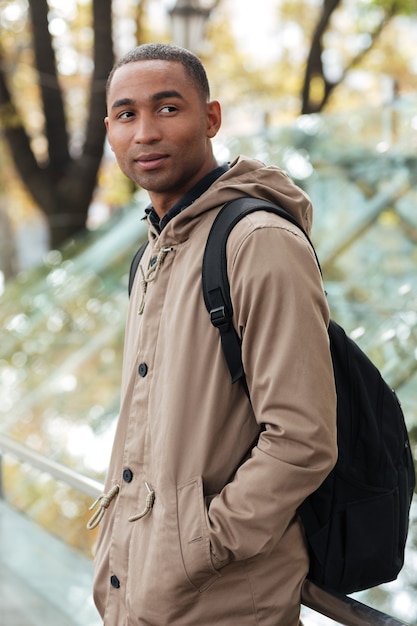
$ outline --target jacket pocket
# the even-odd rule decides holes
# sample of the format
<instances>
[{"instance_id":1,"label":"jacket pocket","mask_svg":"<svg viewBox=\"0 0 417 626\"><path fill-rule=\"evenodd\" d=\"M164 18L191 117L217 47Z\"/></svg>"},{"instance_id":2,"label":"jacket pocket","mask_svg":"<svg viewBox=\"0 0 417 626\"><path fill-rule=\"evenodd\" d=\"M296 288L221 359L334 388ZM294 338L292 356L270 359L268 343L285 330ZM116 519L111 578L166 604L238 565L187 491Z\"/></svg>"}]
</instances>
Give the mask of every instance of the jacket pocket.
<instances>
[{"instance_id":1,"label":"jacket pocket","mask_svg":"<svg viewBox=\"0 0 417 626\"><path fill-rule=\"evenodd\" d=\"M201 477L197 477L177 487L177 505L179 536L183 562L188 579L197 590L201 592L205 590L222 575L214 568L211 556L211 550L207 522L207 517Z\"/></svg>"}]
</instances>

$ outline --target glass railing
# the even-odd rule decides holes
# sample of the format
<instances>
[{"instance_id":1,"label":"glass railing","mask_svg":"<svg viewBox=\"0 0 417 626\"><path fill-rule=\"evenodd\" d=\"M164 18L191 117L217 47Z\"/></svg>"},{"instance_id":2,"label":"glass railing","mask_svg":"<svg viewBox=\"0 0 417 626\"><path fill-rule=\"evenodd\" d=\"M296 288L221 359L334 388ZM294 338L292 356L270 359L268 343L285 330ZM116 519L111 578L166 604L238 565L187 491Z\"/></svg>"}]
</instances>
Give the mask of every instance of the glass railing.
<instances>
[{"instance_id":1,"label":"glass railing","mask_svg":"<svg viewBox=\"0 0 417 626\"><path fill-rule=\"evenodd\" d=\"M92 599L92 560L79 550L71 547L67 541L59 538L59 528L46 530L32 520L29 515L19 512L11 503L1 484L0 501L0 566L2 571L0 590L0 623L6 626L20 626L24 624L35 626L98 626L102 624ZM99 483L39 454L10 438L0 434L0 476L4 477L11 463L32 476L32 481L39 483L39 490L33 495L33 506L46 504L46 509L53 509L56 501L62 502L63 495L73 491L73 497L67 500L73 507L78 498L93 498L102 489Z\"/></svg>"},{"instance_id":2,"label":"glass railing","mask_svg":"<svg viewBox=\"0 0 417 626\"><path fill-rule=\"evenodd\" d=\"M113 428L117 416L125 314L127 306L127 275L131 256L145 235L145 228L141 220L145 201L139 198L133 209L128 207L116 216L100 231L86 233L63 250L50 252L43 265L31 272L20 275L16 281L8 286L1 301L0 360L0 432L25 445L36 454L102 482L110 453ZM31 467L14 462L11 458L3 468L3 492L11 504L64 539L68 543L90 556L96 533L83 533L88 516L89 496L63 483L56 493L53 481L40 476Z\"/></svg>"}]
</instances>

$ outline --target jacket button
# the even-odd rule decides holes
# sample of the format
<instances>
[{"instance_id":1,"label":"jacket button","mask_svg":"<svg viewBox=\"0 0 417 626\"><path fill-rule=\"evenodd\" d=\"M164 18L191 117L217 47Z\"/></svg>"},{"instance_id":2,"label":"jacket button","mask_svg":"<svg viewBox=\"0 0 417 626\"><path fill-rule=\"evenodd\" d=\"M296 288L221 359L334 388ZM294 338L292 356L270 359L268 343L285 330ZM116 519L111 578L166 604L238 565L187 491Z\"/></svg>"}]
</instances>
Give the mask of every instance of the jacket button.
<instances>
[{"instance_id":1,"label":"jacket button","mask_svg":"<svg viewBox=\"0 0 417 626\"><path fill-rule=\"evenodd\" d=\"M157 260L157 257L155 256L150 259L149 266L152 267L156 264Z\"/></svg>"},{"instance_id":2,"label":"jacket button","mask_svg":"<svg viewBox=\"0 0 417 626\"><path fill-rule=\"evenodd\" d=\"M129 468L125 468L123 472L123 480L128 483L129 483L132 481L133 477L133 473Z\"/></svg>"},{"instance_id":3,"label":"jacket button","mask_svg":"<svg viewBox=\"0 0 417 626\"><path fill-rule=\"evenodd\" d=\"M147 363L141 363L139 366L138 370L139 374L141 377L145 377L146 376L148 372L148 368L146 364Z\"/></svg>"},{"instance_id":4,"label":"jacket button","mask_svg":"<svg viewBox=\"0 0 417 626\"><path fill-rule=\"evenodd\" d=\"M110 579L110 582L113 587L117 589L120 588L120 582L116 575L112 575Z\"/></svg>"}]
</instances>

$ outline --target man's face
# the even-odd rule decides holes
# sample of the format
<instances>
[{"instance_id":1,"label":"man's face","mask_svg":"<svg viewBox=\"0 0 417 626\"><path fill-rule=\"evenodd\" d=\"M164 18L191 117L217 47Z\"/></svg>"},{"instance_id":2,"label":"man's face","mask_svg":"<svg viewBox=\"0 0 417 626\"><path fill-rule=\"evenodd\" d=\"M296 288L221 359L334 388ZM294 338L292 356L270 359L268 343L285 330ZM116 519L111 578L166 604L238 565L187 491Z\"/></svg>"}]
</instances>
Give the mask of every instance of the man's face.
<instances>
[{"instance_id":1,"label":"man's face","mask_svg":"<svg viewBox=\"0 0 417 626\"><path fill-rule=\"evenodd\" d=\"M108 116L105 120L109 141L122 172L140 186L147 190L156 211L162 215L189 189L203 176L216 166L212 151L210 139L217 133L221 122L220 108L217 102L206 103L195 86L186 75L182 63L153 60L128 63L117 69L112 79L107 98Z\"/></svg>"}]
</instances>

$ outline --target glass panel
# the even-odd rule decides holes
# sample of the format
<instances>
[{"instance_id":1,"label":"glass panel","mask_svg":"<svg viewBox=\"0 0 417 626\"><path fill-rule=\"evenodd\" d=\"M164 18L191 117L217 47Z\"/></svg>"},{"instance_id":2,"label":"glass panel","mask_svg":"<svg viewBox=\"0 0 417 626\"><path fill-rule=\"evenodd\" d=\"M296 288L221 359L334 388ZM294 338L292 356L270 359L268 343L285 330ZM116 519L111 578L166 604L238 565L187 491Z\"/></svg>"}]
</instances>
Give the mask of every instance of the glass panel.
<instances>
[{"instance_id":1,"label":"glass panel","mask_svg":"<svg viewBox=\"0 0 417 626\"><path fill-rule=\"evenodd\" d=\"M5 454L2 460L2 494L7 503L50 532L70 546L84 553L87 557L91 558L94 545L97 538L97 529L87 532L86 525L92 514L88 509L92 503L92 498L51 477L48 473L39 471L27 463L22 463Z\"/></svg>"},{"instance_id":2,"label":"glass panel","mask_svg":"<svg viewBox=\"0 0 417 626\"><path fill-rule=\"evenodd\" d=\"M50 252L43 266L22 276L7 288L2 299L0 341L1 348L0 359L0 420L2 431L46 456L97 479L103 479L110 451L113 423L117 417L125 315L128 301L127 290L127 275L131 258L145 236L145 229L141 220L144 202L140 205L123 211L99 231L85 235L64 250Z\"/></svg>"},{"instance_id":3,"label":"glass panel","mask_svg":"<svg viewBox=\"0 0 417 626\"><path fill-rule=\"evenodd\" d=\"M1 623L10 626L80 626L98 626L102 623L93 604L91 593L92 585L92 562L21 515L0 501L0 599Z\"/></svg>"}]
</instances>

